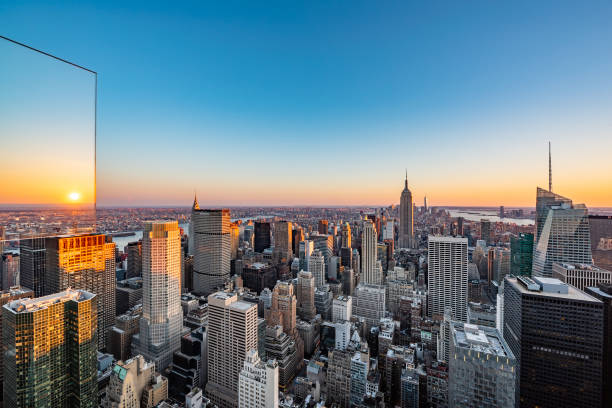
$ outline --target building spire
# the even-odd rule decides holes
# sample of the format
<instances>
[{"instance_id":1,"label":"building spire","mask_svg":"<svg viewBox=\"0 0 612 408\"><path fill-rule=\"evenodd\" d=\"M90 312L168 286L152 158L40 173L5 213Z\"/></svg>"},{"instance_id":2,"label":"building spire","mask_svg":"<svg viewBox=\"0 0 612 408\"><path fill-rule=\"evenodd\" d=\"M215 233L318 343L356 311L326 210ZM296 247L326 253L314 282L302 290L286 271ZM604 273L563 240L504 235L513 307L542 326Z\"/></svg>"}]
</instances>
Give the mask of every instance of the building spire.
<instances>
[{"instance_id":1,"label":"building spire","mask_svg":"<svg viewBox=\"0 0 612 408\"><path fill-rule=\"evenodd\" d=\"M408 189L407 172L407 167L406 169L405 184L405 189Z\"/></svg>"},{"instance_id":2,"label":"building spire","mask_svg":"<svg viewBox=\"0 0 612 408\"><path fill-rule=\"evenodd\" d=\"M551 156L551 143L549 140L549 192L552 192L552 173Z\"/></svg>"},{"instance_id":3,"label":"building spire","mask_svg":"<svg viewBox=\"0 0 612 408\"><path fill-rule=\"evenodd\" d=\"M199 204L197 200L197 196L194 190L194 200L192 208L194 210L198 210L200 209Z\"/></svg>"}]
</instances>

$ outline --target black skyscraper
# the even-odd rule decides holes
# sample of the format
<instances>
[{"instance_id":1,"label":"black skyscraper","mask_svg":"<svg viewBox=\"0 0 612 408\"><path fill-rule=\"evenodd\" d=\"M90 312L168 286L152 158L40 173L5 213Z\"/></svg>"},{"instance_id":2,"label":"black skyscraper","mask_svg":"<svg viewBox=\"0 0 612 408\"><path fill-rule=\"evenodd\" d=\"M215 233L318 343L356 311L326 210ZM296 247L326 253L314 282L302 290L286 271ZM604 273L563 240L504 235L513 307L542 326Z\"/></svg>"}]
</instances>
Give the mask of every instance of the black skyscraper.
<instances>
[{"instance_id":1,"label":"black skyscraper","mask_svg":"<svg viewBox=\"0 0 612 408\"><path fill-rule=\"evenodd\" d=\"M266 222L256 222L254 225L254 248L255 252L262 253L266 249L271 247L271 234L270 223Z\"/></svg>"}]
</instances>

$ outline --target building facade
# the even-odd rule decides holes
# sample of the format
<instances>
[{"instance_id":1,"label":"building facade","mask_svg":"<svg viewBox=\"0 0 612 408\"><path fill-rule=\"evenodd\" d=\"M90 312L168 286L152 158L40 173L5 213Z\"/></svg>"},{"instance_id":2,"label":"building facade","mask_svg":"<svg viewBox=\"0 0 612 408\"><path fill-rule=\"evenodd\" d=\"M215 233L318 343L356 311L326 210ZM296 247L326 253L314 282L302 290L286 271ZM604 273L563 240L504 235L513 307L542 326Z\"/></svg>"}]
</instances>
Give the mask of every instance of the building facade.
<instances>
[{"instance_id":1,"label":"building facade","mask_svg":"<svg viewBox=\"0 0 612 408\"><path fill-rule=\"evenodd\" d=\"M239 408L274 408L278 407L278 390L279 382L278 365L275 360L270 360L266 362L261 361L256 350L250 350L246 356L244 367L239 376Z\"/></svg>"},{"instance_id":2,"label":"building facade","mask_svg":"<svg viewBox=\"0 0 612 408\"><path fill-rule=\"evenodd\" d=\"M408 188L407 176L406 174L405 185L400 197L400 215L399 248L413 248L414 232L414 226L413 213L414 209L412 195L411 191Z\"/></svg>"},{"instance_id":3,"label":"building facade","mask_svg":"<svg viewBox=\"0 0 612 408\"><path fill-rule=\"evenodd\" d=\"M452 317L455 320L466 322L467 318L468 261L468 238L429 236L428 241L428 289L429 295L428 315L440 320L443 318L446 308L450 308Z\"/></svg>"}]
</instances>

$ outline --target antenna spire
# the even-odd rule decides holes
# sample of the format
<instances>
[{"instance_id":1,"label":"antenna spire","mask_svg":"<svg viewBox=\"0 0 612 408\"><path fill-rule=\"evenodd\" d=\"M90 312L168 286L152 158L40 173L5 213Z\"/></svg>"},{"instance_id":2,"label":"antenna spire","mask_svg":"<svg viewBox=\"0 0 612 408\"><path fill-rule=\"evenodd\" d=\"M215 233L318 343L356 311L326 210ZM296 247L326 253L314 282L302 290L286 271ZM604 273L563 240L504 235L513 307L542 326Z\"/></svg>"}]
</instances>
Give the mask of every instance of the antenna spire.
<instances>
[{"instance_id":1,"label":"antenna spire","mask_svg":"<svg viewBox=\"0 0 612 408\"><path fill-rule=\"evenodd\" d=\"M406 169L405 184L405 189L408 189L407 174L407 167Z\"/></svg>"},{"instance_id":2,"label":"antenna spire","mask_svg":"<svg viewBox=\"0 0 612 408\"><path fill-rule=\"evenodd\" d=\"M551 143L549 140L549 192L552 192L552 172L551 155Z\"/></svg>"}]
</instances>

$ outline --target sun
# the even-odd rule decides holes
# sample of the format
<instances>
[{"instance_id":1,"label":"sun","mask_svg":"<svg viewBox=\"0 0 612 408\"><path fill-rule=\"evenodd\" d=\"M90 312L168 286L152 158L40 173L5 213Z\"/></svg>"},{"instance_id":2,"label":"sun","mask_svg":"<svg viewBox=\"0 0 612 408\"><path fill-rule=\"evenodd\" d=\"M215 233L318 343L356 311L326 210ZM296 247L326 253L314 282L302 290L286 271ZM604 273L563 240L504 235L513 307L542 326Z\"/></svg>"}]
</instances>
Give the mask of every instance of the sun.
<instances>
[{"instance_id":1,"label":"sun","mask_svg":"<svg viewBox=\"0 0 612 408\"><path fill-rule=\"evenodd\" d=\"M76 192L71 192L70 194L69 192L68 198L72 201L78 201L80 199L81 195L80 193Z\"/></svg>"}]
</instances>

